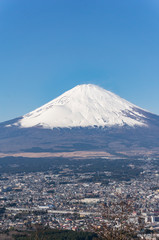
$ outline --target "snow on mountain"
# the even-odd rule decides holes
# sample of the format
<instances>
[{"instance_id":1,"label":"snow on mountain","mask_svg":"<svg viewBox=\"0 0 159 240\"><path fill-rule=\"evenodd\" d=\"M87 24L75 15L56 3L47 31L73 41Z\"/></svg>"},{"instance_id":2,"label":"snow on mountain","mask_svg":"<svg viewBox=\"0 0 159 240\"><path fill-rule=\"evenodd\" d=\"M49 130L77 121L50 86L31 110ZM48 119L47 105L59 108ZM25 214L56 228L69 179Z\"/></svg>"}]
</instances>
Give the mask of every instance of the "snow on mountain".
<instances>
[{"instance_id":1,"label":"snow on mountain","mask_svg":"<svg viewBox=\"0 0 159 240\"><path fill-rule=\"evenodd\" d=\"M144 111L140 108L121 98L115 94L100 87L92 84L82 84L84 85L79 85L70 90L53 100L39 108L23 116L24 117L15 124L22 128L26 128L38 126L45 128L54 128L59 127L64 128L77 127L100 126L115 126L113 125L121 126L125 125L132 126L146 126L146 116L144 116Z\"/></svg>"}]
</instances>

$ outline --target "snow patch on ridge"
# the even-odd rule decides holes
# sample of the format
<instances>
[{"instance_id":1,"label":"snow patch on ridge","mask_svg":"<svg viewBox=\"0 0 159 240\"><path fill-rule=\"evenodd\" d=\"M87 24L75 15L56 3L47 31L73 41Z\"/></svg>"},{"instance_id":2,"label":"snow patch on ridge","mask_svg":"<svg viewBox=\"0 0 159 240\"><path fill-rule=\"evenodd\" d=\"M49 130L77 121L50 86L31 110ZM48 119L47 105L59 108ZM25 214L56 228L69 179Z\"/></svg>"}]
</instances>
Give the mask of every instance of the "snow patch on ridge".
<instances>
[{"instance_id":1,"label":"snow patch on ridge","mask_svg":"<svg viewBox=\"0 0 159 240\"><path fill-rule=\"evenodd\" d=\"M132 126L146 126L146 117L140 112L144 112L142 109L121 98L115 94L108 91L102 88L92 84L82 84L84 85L79 85L70 90L53 100L39 108L23 116L16 124L22 128L26 128L31 127L40 126L44 128L54 128L59 127L63 128L76 127L101 126L112 126L116 125L121 126L125 125Z\"/></svg>"}]
</instances>

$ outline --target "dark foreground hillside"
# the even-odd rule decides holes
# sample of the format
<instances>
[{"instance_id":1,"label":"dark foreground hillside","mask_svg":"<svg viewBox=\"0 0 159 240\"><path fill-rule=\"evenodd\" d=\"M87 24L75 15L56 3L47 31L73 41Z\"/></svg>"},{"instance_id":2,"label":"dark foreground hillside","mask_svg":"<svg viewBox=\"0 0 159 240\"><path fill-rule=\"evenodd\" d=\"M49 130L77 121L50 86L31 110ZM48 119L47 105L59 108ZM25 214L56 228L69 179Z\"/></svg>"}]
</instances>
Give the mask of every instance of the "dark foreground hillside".
<instances>
[{"instance_id":1,"label":"dark foreground hillside","mask_svg":"<svg viewBox=\"0 0 159 240\"><path fill-rule=\"evenodd\" d=\"M80 232L65 230L61 230L43 229L38 229L38 231L11 231L0 233L0 239L10 240L50 240L93 240L97 239L97 235L93 233L85 232Z\"/></svg>"}]
</instances>

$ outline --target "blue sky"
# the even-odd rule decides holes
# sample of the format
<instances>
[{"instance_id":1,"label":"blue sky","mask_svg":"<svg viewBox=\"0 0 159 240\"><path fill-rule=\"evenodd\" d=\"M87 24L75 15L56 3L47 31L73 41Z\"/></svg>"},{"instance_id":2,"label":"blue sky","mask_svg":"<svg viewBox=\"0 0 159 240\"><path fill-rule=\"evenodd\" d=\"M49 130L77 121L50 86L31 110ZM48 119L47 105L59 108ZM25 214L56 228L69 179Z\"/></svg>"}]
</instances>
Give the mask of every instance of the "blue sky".
<instances>
[{"instance_id":1,"label":"blue sky","mask_svg":"<svg viewBox=\"0 0 159 240\"><path fill-rule=\"evenodd\" d=\"M117 94L133 103L154 113L159 114L159 0L153 0L64 0L0 0L0 121L4 121L10 119L20 116L44 104L78 84L89 83L97 84Z\"/></svg>"}]
</instances>

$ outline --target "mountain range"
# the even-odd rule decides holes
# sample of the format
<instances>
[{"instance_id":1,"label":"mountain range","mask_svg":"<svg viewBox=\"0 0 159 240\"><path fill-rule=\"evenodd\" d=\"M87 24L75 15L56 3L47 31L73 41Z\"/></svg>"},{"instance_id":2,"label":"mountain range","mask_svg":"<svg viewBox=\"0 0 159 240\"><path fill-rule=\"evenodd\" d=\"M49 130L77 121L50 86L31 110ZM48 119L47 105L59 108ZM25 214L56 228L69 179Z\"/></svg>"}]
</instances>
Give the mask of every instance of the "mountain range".
<instances>
[{"instance_id":1,"label":"mountain range","mask_svg":"<svg viewBox=\"0 0 159 240\"><path fill-rule=\"evenodd\" d=\"M76 153L79 158L82 154L87 155L96 156L100 155L104 156L115 155L154 155L159 153L159 116L151 113L125 100L113 93L93 84L83 84L75 87L55 99L35 110L25 115L9 121L0 124L0 156L10 155L31 156L44 156L56 156L57 154L72 156Z\"/></svg>"}]
</instances>

